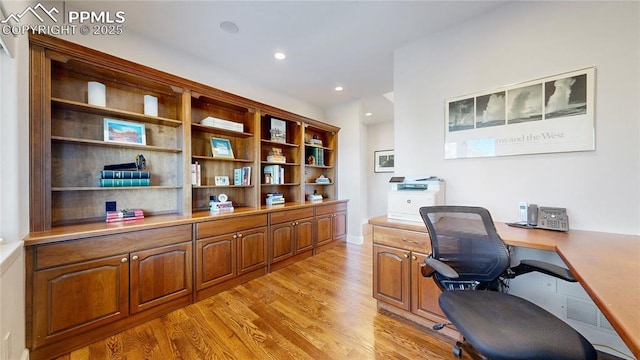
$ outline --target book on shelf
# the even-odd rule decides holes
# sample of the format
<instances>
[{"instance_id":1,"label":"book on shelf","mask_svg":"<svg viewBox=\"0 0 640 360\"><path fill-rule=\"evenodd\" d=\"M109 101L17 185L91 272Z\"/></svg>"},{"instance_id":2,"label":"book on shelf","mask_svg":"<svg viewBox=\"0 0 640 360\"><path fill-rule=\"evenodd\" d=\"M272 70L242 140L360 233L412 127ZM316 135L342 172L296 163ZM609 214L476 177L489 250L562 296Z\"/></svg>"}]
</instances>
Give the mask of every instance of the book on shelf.
<instances>
[{"instance_id":1,"label":"book on shelf","mask_svg":"<svg viewBox=\"0 0 640 360\"><path fill-rule=\"evenodd\" d=\"M316 147L306 147L307 164L310 165L323 166L325 165L324 160L324 149Z\"/></svg>"},{"instance_id":2,"label":"book on shelf","mask_svg":"<svg viewBox=\"0 0 640 360\"><path fill-rule=\"evenodd\" d=\"M115 170L103 170L99 172L102 179L150 179L150 172L146 171L137 171Z\"/></svg>"},{"instance_id":3,"label":"book on shelf","mask_svg":"<svg viewBox=\"0 0 640 360\"><path fill-rule=\"evenodd\" d=\"M200 121L200 124L206 126L211 127L238 132L244 132L244 124L212 117L208 117Z\"/></svg>"},{"instance_id":4,"label":"book on shelf","mask_svg":"<svg viewBox=\"0 0 640 360\"><path fill-rule=\"evenodd\" d=\"M231 212L235 211L233 206L232 201L224 201L222 202L210 202L210 207L209 209L211 213Z\"/></svg>"},{"instance_id":5,"label":"book on shelf","mask_svg":"<svg viewBox=\"0 0 640 360\"><path fill-rule=\"evenodd\" d=\"M274 147L270 150L266 160L269 162L284 163L286 163L286 157L283 153L282 149Z\"/></svg>"},{"instance_id":6,"label":"book on shelf","mask_svg":"<svg viewBox=\"0 0 640 360\"><path fill-rule=\"evenodd\" d=\"M242 185L242 178L243 180L242 172L242 168L238 168L234 169L234 185Z\"/></svg>"},{"instance_id":7,"label":"book on shelf","mask_svg":"<svg viewBox=\"0 0 640 360\"><path fill-rule=\"evenodd\" d=\"M100 179L100 187L124 187L145 186L150 186L150 179Z\"/></svg>"},{"instance_id":8,"label":"book on shelf","mask_svg":"<svg viewBox=\"0 0 640 360\"><path fill-rule=\"evenodd\" d=\"M109 223L114 222L118 222L142 219L144 218L144 213L142 209L127 209L119 211L106 211L106 222Z\"/></svg>"},{"instance_id":9,"label":"book on shelf","mask_svg":"<svg viewBox=\"0 0 640 360\"><path fill-rule=\"evenodd\" d=\"M244 185L251 185L251 167L247 166L241 168L242 179L241 184Z\"/></svg>"},{"instance_id":10,"label":"book on shelf","mask_svg":"<svg viewBox=\"0 0 640 360\"><path fill-rule=\"evenodd\" d=\"M201 186L201 166L197 161L193 164L191 164L190 173L191 171L191 185L196 186Z\"/></svg>"},{"instance_id":11,"label":"book on shelf","mask_svg":"<svg viewBox=\"0 0 640 360\"><path fill-rule=\"evenodd\" d=\"M272 118L271 121L270 136L270 140L275 142L286 143L286 121L274 118Z\"/></svg>"},{"instance_id":12,"label":"book on shelf","mask_svg":"<svg viewBox=\"0 0 640 360\"><path fill-rule=\"evenodd\" d=\"M263 172L265 176L265 184L285 184L284 177L284 167L277 165L268 165L264 167Z\"/></svg>"}]
</instances>

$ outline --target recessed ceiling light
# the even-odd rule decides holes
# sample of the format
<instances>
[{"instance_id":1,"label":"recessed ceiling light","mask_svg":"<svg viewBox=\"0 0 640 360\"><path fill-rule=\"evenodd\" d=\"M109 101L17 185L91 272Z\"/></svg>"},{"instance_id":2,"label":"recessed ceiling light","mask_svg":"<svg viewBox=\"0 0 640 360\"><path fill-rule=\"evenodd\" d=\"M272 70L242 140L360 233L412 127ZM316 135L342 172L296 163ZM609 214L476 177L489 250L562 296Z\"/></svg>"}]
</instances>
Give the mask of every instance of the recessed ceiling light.
<instances>
[{"instance_id":1,"label":"recessed ceiling light","mask_svg":"<svg viewBox=\"0 0 640 360\"><path fill-rule=\"evenodd\" d=\"M370 117L368 116L372 116L372 113L371 112L367 112L366 114L365 112L365 116Z\"/></svg>"},{"instance_id":2,"label":"recessed ceiling light","mask_svg":"<svg viewBox=\"0 0 640 360\"><path fill-rule=\"evenodd\" d=\"M345 89L341 86L337 86L334 88L336 89L334 90L339 92L344 90Z\"/></svg>"},{"instance_id":3,"label":"recessed ceiling light","mask_svg":"<svg viewBox=\"0 0 640 360\"><path fill-rule=\"evenodd\" d=\"M224 21L220 23L220 28L224 31L231 34L234 34L239 32L239 28L235 23L228 21Z\"/></svg>"},{"instance_id":4,"label":"recessed ceiling light","mask_svg":"<svg viewBox=\"0 0 640 360\"><path fill-rule=\"evenodd\" d=\"M275 54L274 52L274 57L279 60L282 60L286 58L286 54L285 54L282 52L276 52Z\"/></svg>"}]
</instances>

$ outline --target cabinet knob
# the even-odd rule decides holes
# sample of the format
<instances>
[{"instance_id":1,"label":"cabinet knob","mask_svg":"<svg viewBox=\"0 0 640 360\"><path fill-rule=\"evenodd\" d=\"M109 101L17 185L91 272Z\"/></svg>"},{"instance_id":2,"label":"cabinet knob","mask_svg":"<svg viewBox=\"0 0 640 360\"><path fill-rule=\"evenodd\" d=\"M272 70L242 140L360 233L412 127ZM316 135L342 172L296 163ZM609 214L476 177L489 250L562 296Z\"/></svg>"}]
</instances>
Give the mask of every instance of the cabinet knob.
<instances>
[{"instance_id":1,"label":"cabinet knob","mask_svg":"<svg viewBox=\"0 0 640 360\"><path fill-rule=\"evenodd\" d=\"M243 235L244 234L240 233L239 232L238 237L242 237Z\"/></svg>"},{"instance_id":2,"label":"cabinet knob","mask_svg":"<svg viewBox=\"0 0 640 360\"><path fill-rule=\"evenodd\" d=\"M292 222L292 224L290 225L295 226L296 224L296 222Z\"/></svg>"},{"instance_id":3,"label":"cabinet knob","mask_svg":"<svg viewBox=\"0 0 640 360\"><path fill-rule=\"evenodd\" d=\"M409 256L409 255L405 253L403 256L405 257L403 258L408 258Z\"/></svg>"},{"instance_id":4,"label":"cabinet knob","mask_svg":"<svg viewBox=\"0 0 640 360\"><path fill-rule=\"evenodd\" d=\"M417 260L417 257L416 256L412 256L412 260Z\"/></svg>"},{"instance_id":5,"label":"cabinet knob","mask_svg":"<svg viewBox=\"0 0 640 360\"><path fill-rule=\"evenodd\" d=\"M133 261L138 260L139 257L137 255L133 255L135 256L132 256L132 260L135 260Z\"/></svg>"},{"instance_id":6,"label":"cabinet knob","mask_svg":"<svg viewBox=\"0 0 640 360\"><path fill-rule=\"evenodd\" d=\"M237 239L238 237L239 236L235 234L231 237L234 239Z\"/></svg>"},{"instance_id":7,"label":"cabinet knob","mask_svg":"<svg viewBox=\"0 0 640 360\"><path fill-rule=\"evenodd\" d=\"M121 262L124 263L128 261L129 260L125 257L121 259Z\"/></svg>"}]
</instances>

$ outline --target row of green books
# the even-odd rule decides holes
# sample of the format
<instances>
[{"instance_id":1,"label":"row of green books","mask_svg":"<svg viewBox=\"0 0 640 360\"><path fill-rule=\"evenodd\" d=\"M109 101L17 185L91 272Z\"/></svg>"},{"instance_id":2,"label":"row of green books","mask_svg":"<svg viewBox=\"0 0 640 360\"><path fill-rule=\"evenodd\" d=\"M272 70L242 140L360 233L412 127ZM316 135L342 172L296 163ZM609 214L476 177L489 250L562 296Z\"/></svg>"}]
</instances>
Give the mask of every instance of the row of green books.
<instances>
[{"instance_id":1,"label":"row of green books","mask_svg":"<svg viewBox=\"0 0 640 360\"><path fill-rule=\"evenodd\" d=\"M150 178L150 173L146 171L118 170L102 170L100 173L100 187L120 187L143 186L150 186L151 183Z\"/></svg>"}]
</instances>

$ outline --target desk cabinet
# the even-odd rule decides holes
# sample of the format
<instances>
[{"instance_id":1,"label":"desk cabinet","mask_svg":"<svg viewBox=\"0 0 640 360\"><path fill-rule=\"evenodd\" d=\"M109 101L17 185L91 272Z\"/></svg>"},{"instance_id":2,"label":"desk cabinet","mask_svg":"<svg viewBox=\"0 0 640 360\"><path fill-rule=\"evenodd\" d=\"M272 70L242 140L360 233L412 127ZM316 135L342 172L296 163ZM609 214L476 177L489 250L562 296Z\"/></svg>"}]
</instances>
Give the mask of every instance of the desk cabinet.
<instances>
[{"instance_id":1,"label":"desk cabinet","mask_svg":"<svg viewBox=\"0 0 640 360\"><path fill-rule=\"evenodd\" d=\"M373 295L379 302L383 302L403 311L434 322L442 322L446 321L437 301L441 291L432 279L423 277L420 269L425 266L424 261L431 246L428 235L424 233L374 226L373 231Z\"/></svg>"}]
</instances>

